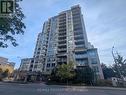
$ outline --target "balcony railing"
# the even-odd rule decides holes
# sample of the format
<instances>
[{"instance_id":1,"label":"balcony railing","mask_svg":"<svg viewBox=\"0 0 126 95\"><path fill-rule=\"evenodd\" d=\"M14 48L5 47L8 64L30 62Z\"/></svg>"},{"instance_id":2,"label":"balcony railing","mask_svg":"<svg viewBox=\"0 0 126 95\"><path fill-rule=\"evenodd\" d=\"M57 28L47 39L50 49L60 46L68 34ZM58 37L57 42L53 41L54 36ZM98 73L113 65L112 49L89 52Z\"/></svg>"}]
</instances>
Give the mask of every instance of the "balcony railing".
<instances>
[{"instance_id":1,"label":"balcony railing","mask_svg":"<svg viewBox=\"0 0 126 95\"><path fill-rule=\"evenodd\" d=\"M58 37L58 40L65 40L66 38L66 36L64 36L60 37L62 36Z\"/></svg>"},{"instance_id":2,"label":"balcony railing","mask_svg":"<svg viewBox=\"0 0 126 95\"><path fill-rule=\"evenodd\" d=\"M67 59L59 58L56 60L59 62L67 62Z\"/></svg>"},{"instance_id":3,"label":"balcony railing","mask_svg":"<svg viewBox=\"0 0 126 95\"><path fill-rule=\"evenodd\" d=\"M77 59L81 59L89 57L86 55L88 54L82 54L78 55L75 55L76 60Z\"/></svg>"},{"instance_id":4,"label":"balcony railing","mask_svg":"<svg viewBox=\"0 0 126 95\"><path fill-rule=\"evenodd\" d=\"M68 49L64 48L60 48L60 49L57 50L59 51L66 51Z\"/></svg>"},{"instance_id":5,"label":"balcony railing","mask_svg":"<svg viewBox=\"0 0 126 95\"><path fill-rule=\"evenodd\" d=\"M66 36L66 31L65 31L61 33L59 31L59 36Z\"/></svg>"},{"instance_id":6,"label":"balcony railing","mask_svg":"<svg viewBox=\"0 0 126 95\"><path fill-rule=\"evenodd\" d=\"M58 44L67 44L66 41L61 41L63 42L58 42Z\"/></svg>"},{"instance_id":7,"label":"balcony railing","mask_svg":"<svg viewBox=\"0 0 126 95\"><path fill-rule=\"evenodd\" d=\"M68 44L64 43L62 44L58 44L58 46L66 46Z\"/></svg>"}]
</instances>

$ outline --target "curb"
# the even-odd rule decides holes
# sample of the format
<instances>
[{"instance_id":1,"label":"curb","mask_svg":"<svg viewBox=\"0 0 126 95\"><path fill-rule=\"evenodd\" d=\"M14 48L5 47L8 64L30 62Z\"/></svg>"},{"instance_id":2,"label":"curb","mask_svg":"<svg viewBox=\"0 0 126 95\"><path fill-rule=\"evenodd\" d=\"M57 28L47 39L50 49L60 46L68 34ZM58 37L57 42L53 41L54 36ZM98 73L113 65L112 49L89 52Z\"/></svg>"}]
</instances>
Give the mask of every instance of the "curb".
<instances>
[{"instance_id":1,"label":"curb","mask_svg":"<svg viewBox=\"0 0 126 95\"><path fill-rule=\"evenodd\" d=\"M84 89L95 89L108 90L117 90L126 91L126 88L122 88L110 87L95 87L91 86L93 87L87 86L82 86L84 87L80 86L63 86L66 87L72 87Z\"/></svg>"}]
</instances>

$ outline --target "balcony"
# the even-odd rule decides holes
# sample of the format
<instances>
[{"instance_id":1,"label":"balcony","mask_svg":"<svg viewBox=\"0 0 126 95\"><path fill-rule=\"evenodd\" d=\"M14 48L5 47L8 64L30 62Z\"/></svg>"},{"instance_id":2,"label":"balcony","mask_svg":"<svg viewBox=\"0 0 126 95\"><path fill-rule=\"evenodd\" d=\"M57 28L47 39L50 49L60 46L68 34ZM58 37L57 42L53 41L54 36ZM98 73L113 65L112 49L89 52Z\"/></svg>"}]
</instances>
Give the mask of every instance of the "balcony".
<instances>
[{"instance_id":1,"label":"balcony","mask_svg":"<svg viewBox=\"0 0 126 95\"><path fill-rule=\"evenodd\" d=\"M59 45L63 44L67 44L65 40L60 41L58 43Z\"/></svg>"},{"instance_id":2,"label":"balcony","mask_svg":"<svg viewBox=\"0 0 126 95\"><path fill-rule=\"evenodd\" d=\"M65 53L58 53L57 56L59 58L67 58L67 54Z\"/></svg>"},{"instance_id":3,"label":"balcony","mask_svg":"<svg viewBox=\"0 0 126 95\"><path fill-rule=\"evenodd\" d=\"M59 19L65 19L66 18L66 14L62 14L64 15L59 15Z\"/></svg>"},{"instance_id":4,"label":"balcony","mask_svg":"<svg viewBox=\"0 0 126 95\"><path fill-rule=\"evenodd\" d=\"M66 36L66 32L62 32L64 33L59 33L58 36Z\"/></svg>"},{"instance_id":5,"label":"balcony","mask_svg":"<svg viewBox=\"0 0 126 95\"><path fill-rule=\"evenodd\" d=\"M84 42L84 39L78 39L80 40L75 40L75 43L78 43L81 42L79 43Z\"/></svg>"},{"instance_id":6,"label":"balcony","mask_svg":"<svg viewBox=\"0 0 126 95\"><path fill-rule=\"evenodd\" d=\"M76 46L80 45L84 45L84 43L85 45L84 40L76 40L75 44Z\"/></svg>"},{"instance_id":7,"label":"balcony","mask_svg":"<svg viewBox=\"0 0 126 95\"><path fill-rule=\"evenodd\" d=\"M72 10L72 15L79 15L80 13L80 9L74 9L76 10Z\"/></svg>"},{"instance_id":8,"label":"balcony","mask_svg":"<svg viewBox=\"0 0 126 95\"><path fill-rule=\"evenodd\" d=\"M82 26L80 25L74 25L74 27L73 27L75 31L80 30L82 30Z\"/></svg>"},{"instance_id":9,"label":"balcony","mask_svg":"<svg viewBox=\"0 0 126 95\"><path fill-rule=\"evenodd\" d=\"M75 40L79 40L83 39L83 35L75 35L74 38Z\"/></svg>"},{"instance_id":10,"label":"balcony","mask_svg":"<svg viewBox=\"0 0 126 95\"><path fill-rule=\"evenodd\" d=\"M67 44L65 43L63 44L58 44L58 47L66 47Z\"/></svg>"},{"instance_id":11,"label":"balcony","mask_svg":"<svg viewBox=\"0 0 126 95\"><path fill-rule=\"evenodd\" d=\"M76 36L83 35L83 31L74 31L74 34L75 36L78 35Z\"/></svg>"},{"instance_id":12,"label":"balcony","mask_svg":"<svg viewBox=\"0 0 126 95\"><path fill-rule=\"evenodd\" d=\"M58 54L64 54L68 51L58 51Z\"/></svg>"},{"instance_id":13,"label":"balcony","mask_svg":"<svg viewBox=\"0 0 126 95\"><path fill-rule=\"evenodd\" d=\"M66 41L66 39L59 39L58 42L62 42Z\"/></svg>"},{"instance_id":14,"label":"balcony","mask_svg":"<svg viewBox=\"0 0 126 95\"><path fill-rule=\"evenodd\" d=\"M67 28L66 27L59 27L59 30L63 30Z\"/></svg>"},{"instance_id":15,"label":"balcony","mask_svg":"<svg viewBox=\"0 0 126 95\"><path fill-rule=\"evenodd\" d=\"M59 22L66 22L66 18L59 18Z\"/></svg>"},{"instance_id":16,"label":"balcony","mask_svg":"<svg viewBox=\"0 0 126 95\"><path fill-rule=\"evenodd\" d=\"M81 48L85 48L85 46L83 45L76 45L76 47L74 47L80 49Z\"/></svg>"},{"instance_id":17,"label":"balcony","mask_svg":"<svg viewBox=\"0 0 126 95\"><path fill-rule=\"evenodd\" d=\"M67 48L67 45L65 44L63 45L58 45L59 50L61 48Z\"/></svg>"},{"instance_id":18,"label":"balcony","mask_svg":"<svg viewBox=\"0 0 126 95\"><path fill-rule=\"evenodd\" d=\"M59 22L59 26L66 26L66 21L62 22Z\"/></svg>"},{"instance_id":19,"label":"balcony","mask_svg":"<svg viewBox=\"0 0 126 95\"><path fill-rule=\"evenodd\" d=\"M80 66L87 66L88 64L88 59L86 58L84 59L78 60L77 58L76 62L79 67Z\"/></svg>"},{"instance_id":20,"label":"balcony","mask_svg":"<svg viewBox=\"0 0 126 95\"><path fill-rule=\"evenodd\" d=\"M83 59L88 57L87 54L75 54L75 58L78 59Z\"/></svg>"},{"instance_id":21,"label":"balcony","mask_svg":"<svg viewBox=\"0 0 126 95\"><path fill-rule=\"evenodd\" d=\"M80 18L81 17L79 13L77 14L73 13L73 17L76 18Z\"/></svg>"},{"instance_id":22,"label":"balcony","mask_svg":"<svg viewBox=\"0 0 126 95\"><path fill-rule=\"evenodd\" d=\"M59 18L63 18L66 17L66 13L62 14L61 15L60 13Z\"/></svg>"},{"instance_id":23,"label":"balcony","mask_svg":"<svg viewBox=\"0 0 126 95\"><path fill-rule=\"evenodd\" d=\"M59 28L59 32L66 32L66 28Z\"/></svg>"},{"instance_id":24,"label":"balcony","mask_svg":"<svg viewBox=\"0 0 126 95\"><path fill-rule=\"evenodd\" d=\"M66 37L66 32L62 31L64 32L59 32L58 38L60 39L61 37L61 39L65 37Z\"/></svg>"},{"instance_id":25,"label":"balcony","mask_svg":"<svg viewBox=\"0 0 126 95\"><path fill-rule=\"evenodd\" d=\"M66 28L66 24L62 24L61 26L61 23L58 27L59 29L64 28Z\"/></svg>"},{"instance_id":26,"label":"balcony","mask_svg":"<svg viewBox=\"0 0 126 95\"><path fill-rule=\"evenodd\" d=\"M64 30L59 30L59 33L66 33L66 29Z\"/></svg>"},{"instance_id":27,"label":"balcony","mask_svg":"<svg viewBox=\"0 0 126 95\"><path fill-rule=\"evenodd\" d=\"M65 40L66 38L66 36L61 36L57 38L59 39L57 40Z\"/></svg>"},{"instance_id":28,"label":"balcony","mask_svg":"<svg viewBox=\"0 0 126 95\"><path fill-rule=\"evenodd\" d=\"M60 32L64 35L59 34L61 35L58 35L58 40L66 40L66 36L67 37L65 33L66 32Z\"/></svg>"},{"instance_id":29,"label":"balcony","mask_svg":"<svg viewBox=\"0 0 126 95\"><path fill-rule=\"evenodd\" d=\"M60 62L67 62L67 59L65 58L58 58L57 61Z\"/></svg>"},{"instance_id":30,"label":"balcony","mask_svg":"<svg viewBox=\"0 0 126 95\"><path fill-rule=\"evenodd\" d=\"M67 49L65 48L62 48L58 49L58 51L67 51Z\"/></svg>"}]
</instances>

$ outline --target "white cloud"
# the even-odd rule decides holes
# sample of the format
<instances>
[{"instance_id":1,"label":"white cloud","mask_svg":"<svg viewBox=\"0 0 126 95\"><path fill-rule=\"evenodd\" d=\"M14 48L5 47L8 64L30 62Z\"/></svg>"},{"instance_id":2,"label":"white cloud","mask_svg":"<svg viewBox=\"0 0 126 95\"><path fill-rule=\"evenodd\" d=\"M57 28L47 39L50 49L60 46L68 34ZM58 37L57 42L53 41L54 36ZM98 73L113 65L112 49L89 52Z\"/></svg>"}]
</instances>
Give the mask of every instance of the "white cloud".
<instances>
[{"instance_id":1,"label":"white cloud","mask_svg":"<svg viewBox=\"0 0 126 95\"><path fill-rule=\"evenodd\" d=\"M122 55L126 57L126 49L125 51L126 43L126 37L125 39L126 31L125 33L126 27L125 28L126 22L126 16L125 7L126 1L124 0L122 0L122 2L119 0L105 0L107 1L101 0L103 2L97 2L97 4L92 6L90 4L91 4L90 2L88 3L89 5L86 6L86 13L84 12L86 14L85 17L84 15L85 19L86 28L89 40L91 42L98 48L101 61L107 64L111 64L113 62L111 53L111 49L113 45L117 48L119 52L121 52ZM98 1L100 0L96 0L94 1ZM91 7L88 7L89 6Z\"/></svg>"}]
</instances>

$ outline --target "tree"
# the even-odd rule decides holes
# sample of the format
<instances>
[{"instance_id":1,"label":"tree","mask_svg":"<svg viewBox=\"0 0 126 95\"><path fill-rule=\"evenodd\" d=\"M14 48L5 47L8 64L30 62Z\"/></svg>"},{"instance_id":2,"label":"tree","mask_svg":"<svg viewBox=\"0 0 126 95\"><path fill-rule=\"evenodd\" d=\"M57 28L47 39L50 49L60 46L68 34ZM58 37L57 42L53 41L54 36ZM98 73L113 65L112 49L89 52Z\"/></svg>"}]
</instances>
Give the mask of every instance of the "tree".
<instances>
[{"instance_id":1,"label":"tree","mask_svg":"<svg viewBox=\"0 0 126 95\"><path fill-rule=\"evenodd\" d=\"M80 68L76 69L76 81L80 83L92 84L94 80L94 75L93 70L88 66L87 66Z\"/></svg>"},{"instance_id":2,"label":"tree","mask_svg":"<svg viewBox=\"0 0 126 95\"><path fill-rule=\"evenodd\" d=\"M23 0L15 0L16 4L15 2L15 9L16 7L15 11L15 15L14 13L13 17L10 18L9 16L8 18L2 17L0 19L0 47L5 48L9 47L8 46L8 42L10 42L13 46L17 46L18 45L16 41L16 36L20 34L24 34L24 30L26 27L24 23L22 22L25 16L24 15L21 8L18 3Z\"/></svg>"},{"instance_id":3,"label":"tree","mask_svg":"<svg viewBox=\"0 0 126 95\"><path fill-rule=\"evenodd\" d=\"M122 75L123 77L126 76L126 59L123 58L123 56L121 56L118 52L115 58L115 64L113 64L113 69L115 72L118 78L119 76L121 79Z\"/></svg>"},{"instance_id":4,"label":"tree","mask_svg":"<svg viewBox=\"0 0 126 95\"><path fill-rule=\"evenodd\" d=\"M2 78L4 78L8 77L9 73L9 70L7 68L2 74Z\"/></svg>"},{"instance_id":5,"label":"tree","mask_svg":"<svg viewBox=\"0 0 126 95\"><path fill-rule=\"evenodd\" d=\"M2 68L0 68L0 75L3 71Z\"/></svg>"},{"instance_id":6,"label":"tree","mask_svg":"<svg viewBox=\"0 0 126 95\"><path fill-rule=\"evenodd\" d=\"M109 67L104 64L101 65L104 77L106 79L113 77L115 77L115 73L112 67Z\"/></svg>"},{"instance_id":7,"label":"tree","mask_svg":"<svg viewBox=\"0 0 126 95\"><path fill-rule=\"evenodd\" d=\"M123 58L123 56L121 56L118 52L114 53L114 45L112 48L112 55L114 60L113 69L116 73L116 76L123 79L126 75L126 59Z\"/></svg>"},{"instance_id":8,"label":"tree","mask_svg":"<svg viewBox=\"0 0 126 95\"><path fill-rule=\"evenodd\" d=\"M73 62L69 62L68 64L63 64L58 66L57 69L56 76L60 78L62 82L63 81L67 81L68 84L68 80L73 78L75 75L74 69L74 65Z\"/></svg>"},{"instance_id":9,"label":"tree","mask_svg":"<svg viewBox=\"0 0 126 95\"><path fill-rule=\"evenodd\" d=\"M2 75L3 71L0 67L0 81L2 81Z\"/></svg>"},{"instance_id":10,"label":"tree","mask_svg":"<svg viewBox=\"0 0 126 95\"><path fill-rule=\"evenodd\" d=\"M51 81L59 82L60 81L58 76L56 76L58 70L57 67L53 69L50 76Z\"/></svg>"},{"instance_id":11,"label":"tree","mask_svg":"<svg viewBox=\"0 0 126 95\"><path fill-rule=\"evenodd\" d=\"M2 75L3 71L0 67L0 82L2 79Z\"/></svg>"}]
</instances>

